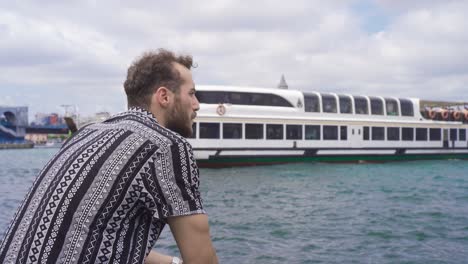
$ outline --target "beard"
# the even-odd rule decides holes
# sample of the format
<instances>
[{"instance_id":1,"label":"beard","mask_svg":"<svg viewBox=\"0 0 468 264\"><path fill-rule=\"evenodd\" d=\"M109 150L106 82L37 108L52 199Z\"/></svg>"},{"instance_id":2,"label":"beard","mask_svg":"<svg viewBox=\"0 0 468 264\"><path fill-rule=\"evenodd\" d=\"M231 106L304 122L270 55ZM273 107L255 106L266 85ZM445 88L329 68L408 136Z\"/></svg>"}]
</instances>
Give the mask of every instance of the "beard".
<instances>
[{"instance_id":1,"label":"beard","mask_svg":"<svg viewBox=\"0 0 468 264\"><path fill-rule=\"evenodd\" d=\"M180 134L182 136L187 138L192 136L192 123L191 118L180 108L180 104L181 105L179 100L175 100L174 106L169 110L168 115L166 120L167 123L166 128L167 128L175 132Z\"/></svg>"}]
</instances>

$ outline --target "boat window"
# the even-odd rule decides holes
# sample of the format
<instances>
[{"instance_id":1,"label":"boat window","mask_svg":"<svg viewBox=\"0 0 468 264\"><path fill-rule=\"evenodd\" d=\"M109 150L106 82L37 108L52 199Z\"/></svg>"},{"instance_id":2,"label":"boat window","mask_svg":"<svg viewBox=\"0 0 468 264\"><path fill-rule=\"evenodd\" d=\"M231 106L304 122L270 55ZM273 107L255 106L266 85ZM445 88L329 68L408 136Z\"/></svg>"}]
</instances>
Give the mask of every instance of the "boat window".
<instances>
[{"instance_id":1,"label":"boat window","mask_svg":"<svg viewBox=\"0 0 468 264\"><path fill-rule=\"evenodd\" d=\"M355 113L358 114L368 114L369 112L368 107L368 103L366 98L361 96L354 96Z\"/></svg>"},{"instance_id":2,"label":"boat window","mask_svg":"<svg viewBox=\"0 0 468 264\"><path fill-rule=\"evenodd\" d=\"M220 137L220 124L218 123L204 123L200 122L199 125L199 138L212 139L219 139Z\"/></svg>"},{"instance_id":3,"label":"boat window","mask_svg":"<svg viewBox=\"0 0 468 264\"><path fill-rule=\"evenodd\" d=\"M326 140L338 140L338 126L323 126L323 139Z\"/></svg>"},{"instance_id":4,"label":"boat window","mask_svg":"<svg viewBox=\"0 0 468 264\"><path fill-rule=\"evenodd\" d=\"M365 140L369 140L369 127L363 127L363 139Z\"/></svg>"},{"instance_id":5,"label":"boat window","mask_svg":"<svg viewBox=\"0 0 468 264\"><path fill-rule=\"evenodd\" d=\"M322 100L322 107L323 107L322 111L326 113L337 113L337 104L335 96L331 95L321 94Z\"/></svg>"},{"instance_id":6,"label":"boat window","mask_svg":"<svg viewBox=\"0 0 468 264\"><path fill-rule=\"evenodd\" d=\"M347 140L347 126L340 126L340 140Z\"/></svg>"},{"instance_id":7,"label":"boat window","mask_svg":"<svg viewBox=\"0 0 468 264\"><path fill-rule=\"evenodd\" d=\"M383 107L383 103L381 99L376 97L372 97L370 98L371 108L371 114L374 115L383 115L384 113Z\"/></svg>"},{"instance_id":8,"label":"boat window","mask_svg":"<svg viewBox=\"0 0 468 264\"><path fill-rule=\"evenodd\" d=\"M348 96L340 95L339 98L340 113L352 113L352 109L351 98Z\"/></svg>"},{"instance_id":9,"label":"boat window","mask_svg":"<svg viewBox=\"0 0 468 264\"><path fill-rule=\"evenodd\" d=\"M464 129L459 129L459 140L461 141L465 141L466 139L466 130Z\"/></svg>"},{"instance_id":10,"label":"boat window","mask_svg":"<svg viewBox=\"0 0 468 264\"><path fill-rule=\"evenodd\" d=\"M249 94L248 94L251 99L251 102L244 103L244 104L255 105L269 106L288 107L294 107L292 104L285 99L277 95L273 94L264 94L258 93L253 95Z\"/></svg>"},{"instance_id":11,"label":"boat window","mask_svg":"<svg viewBox=\"0 0 468 264\"><path fill-rule=\"evenodd\" d=\"M283 125L279 124L267 124L267 139L275 139L275 140L279 139L283 139Z\"/></svg>"},{"instance_id":12,"label":"boat window","mask_svg":"<svg viewBox=\"0 0 468 264\"><path fill-rule=\"evenodd\" d=\"M200 103L213 104L218 104L223 103L229 98L225 98L225 96L224 92L218 91L196 91L196 96L198 100Z\"/></svg>"},{"instance_id":13,"label":"boat window","mask_svg":"<svg viewBox=\"0 0 468 264\"><path fill-rule=\"evenodd\" d=\"M286 125L286 139L302 139L302 125Z\"/></svg>"},{"instance_id":14,"label":"boat window","mask_svg":"<svg viewBox=\"0 0 468 264\"><path fill-rule=\"evenodd\" d=\"M409 128L405 127L403 128L402 129L402 140L405 141L413 141L414 139L414 130L413 128Z\"/></svg>"},{"instance_id":15,"label":"boat window","mask_svg":"<svg viewBox=\"0 0 468 264\"><path fill-rule=\"evenodd\" d=\"M416 141L427 141L427 128L416 128Z\"/></svg>"},{"instance_id":16,"label":"boat window","mask_svg":"<svg viewBox=\"0 0 468 264\"><path fill-rule=\"evenodd\" d=\"M400 139L400 128L398 127L388 127L387 130L387 140L390 141L399 141Z\"/></svg>"},{"instance_id":17,"label":"boat window","mask_svg":"<svg viewBox=\"0 0 468 264\"><path fill-rule=\"evenodd\" d=\"M277 95L271 94L270 94L265 98L264 105L278 106L285 107L294 107L294 105L293 105L285 99Z\"/></svg>"},{"instance_id":18,"label":"boat window","mask_svg":"<svg viewBox=\"0 0 468 264\"><path fill-rule=\"evenodd\" d=\"M383 127L372 127L372 140L384 140L385 138L385 128Z\"/></svg>"},{"instance_id":19,"label":"boat window","mask_svg":"<svg viewBox=\"0 0 468 264\"><path fill-rule=\"evenodd\" d=\"M430 128L429 131L430 141L440 141L441 139L441 129L439 128Z\"/></svg>"},{"instance_id":20,"label":"boat window","mask_svg":"<svg viewBox=\"0 0 468 264\"><path fill-rule=\"evenodd\" d=\"M247 105L251 104L251 95L246 93L242 93L226 92L226 103L243 105Z\"/></svg>"},{"instance_id":21,"label":"boat window","mask_svg":"<svg viewBox=\"0 0 468 264\"><path fill-rule=\"evenodd\" d=\"M304 92L304 101L305 111L308 112L319 112L319 99L317 95L315 94L305 94Z\"/></svg>"},{"instance_id":22,"label":"boat window","mask_svg":"<svg viewBox=\"0 0 468 264\"><path fill-rule=\"evenodd\" d=\"M414 116L413 105L412 101L408 99L398 99L400 100L400 104L401 114L403 116Z\"/></svg>"},{"instance_id":23,"label":"boat window","mask_svg":"<svg viewBox=\"0 0 468 264\"><path fill-rule=\"evenodd\" d=\"M192 136L191 134L190 138L196 138L197 127L197 123L195 121L192 125Z\"/></svg>"},{"instance_id":24,"label":"boat window","mask_svg":"<svg viewBox=\"0 0 468 264\"><path fill-rule=\"evenodd\" d=\"M453 128L451 129L450 130L450 140L452 141L456 141L457 139L457 132L458 130L454 128Z\"/></svg>"},{"instance_id":25,"label":"boat window","mask_svg":"<svg viewBox=\"0 0 468 264\"><path fill-rule=\"evenodd\" d=\"M386 109L387 115L392 116L398 116L399 114L397 102L395 99L387 98L385 98Z\"/></svg>"},{"instance_id":26,"label":"boat window","mask_svg":"<svg viewBox=\"0 0 468 264\"><path fill-rule=\"evenodd\" d=\"M245 127L245 138L248 139L262 139L264 138L264 134L263 132L264 128L263 124L246 124Z\"/></svg>"},{"instance_id":27,"label":"boat window","mask_svg":"<svg viewBox=\"0 0 468 264\"><path fill-rule=\"evenodd\" d=\"M318 125L305 125L305 139L308 140L320 140L321 136L320 126Z\"/></svg>"},{"instance_id":28,"label":"boat window","mask_svg":"<svg viewBox=\"0 0 468 264\"><path fill-rule=\"evenodd\" d=\"M224 103L242 105L272 106L285 107L294 107L292 104L282 97L278 95L265 93L253 93L237 92L215 91L196 91L196 97L200 103L211 104L217 104Z\"/></svg>"},{"instance_id":29,"label":"boat window","mask_svg":"<svg viewBox=\"0 0 468 264\"><path fill-rule=\"evenodd\" d=\"M442 138L443 141L448 141L449 139L449 130L447 129L443 129Z\"/></svg>"},{"instance_id":30,"label":"boat window","mask_svg":"<svg viewBox=\"0 0 468 264\"><path fill-rule=\"evenodd\" d=\"M242 137L242 124L238 123L223 123L223 138L226 139L241 139Z\"/></svg>"}]
</instances>

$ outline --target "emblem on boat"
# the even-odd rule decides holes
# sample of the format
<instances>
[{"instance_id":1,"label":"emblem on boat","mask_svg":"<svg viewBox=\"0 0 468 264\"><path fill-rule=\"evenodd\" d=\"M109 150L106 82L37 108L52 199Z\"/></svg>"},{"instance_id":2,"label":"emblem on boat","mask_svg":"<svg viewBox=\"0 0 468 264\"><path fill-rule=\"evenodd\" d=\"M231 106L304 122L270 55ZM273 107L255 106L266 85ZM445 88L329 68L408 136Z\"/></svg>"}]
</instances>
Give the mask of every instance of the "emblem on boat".
<instances>
[{"instance_id":1,"label":"emblem on boat","mask_svg":"<svg viewBox=\"0 0 468 264\"><path fill-rule=\"evenodd\" d=\"M225 106L223 104L219 104L216 110L217 114L222 116L223 115L225 114L226 110Z\"/></svg>"},{"instance_id":2,"label":"emblem on boat","mask_svg":"<svg viewBox=\"0 0 468 264\"><path fill-rule=\"evenodd\" d=\"M297 107L300 108L302 108L303 105L301 100L299 99L297 103Z\"/></svg>"}]
</instances>

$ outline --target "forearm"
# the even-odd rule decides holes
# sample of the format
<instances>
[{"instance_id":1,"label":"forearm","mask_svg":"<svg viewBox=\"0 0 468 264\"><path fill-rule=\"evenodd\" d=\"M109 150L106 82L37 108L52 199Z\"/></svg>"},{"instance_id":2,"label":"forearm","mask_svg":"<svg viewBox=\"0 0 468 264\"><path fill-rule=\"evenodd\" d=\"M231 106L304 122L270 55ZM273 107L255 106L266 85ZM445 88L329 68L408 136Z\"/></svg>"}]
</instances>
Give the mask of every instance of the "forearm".
<instances>
[{"instance_id":1,"label":"forearm","mask_svg":"<svg viewBox=\"0 0 468 264\"><path fill-rule=\"evenodd\" d=\"M184 259L184 264L218 264L218 258L214 249L215 248L210 248L210 249L199 251L197 255L188 256L184 258L183 254L182 256Z\"/></svg>"},{"instance_id":2,"label":"forearm","mask_svg":"<svg viewBox=\"0 0 468 264\"><path fill-rule=\"evenodd\" d=\"M212 248L212 252L210 257L208 257L208 261L210 261L206 263L214 264L218 264L219 262L218 263L218 258L216 254L216 252L214 248Z\"/></svg>"},{"instance_id":3,"label":"forearm","mask_svg":"<svg viewBox=\"0 0 468 264\"><path fill-rule=\"evenodd\" d=\"M173 257L159 253L153 250L151 250L147 257L145 259L145 264L171 264L172 262Z\"/></svg>"},{"instance_id":4,"label":"forearm","mask_svg":"<svg viewBox=\"0 0 468 264\"><path fill-rule=\"evenodd\" d=\"M218 259L210 237L208 219L206 215L200 214L187 216L173 217L168 219L171 231L177 243L180 252L184 261L184 264L218 264Z\"/></svg>"},{"instance_id":5,"label":"forearm","mask_svg":"<svg viewBox=\"0 0 468 264\"><path fill-rule=\"evenodd\" d=\"M219 262L218 263L218 258L216 254L216 250L212 247L211 248L212 251L211 258L209 258L210 263L209 261L209 263L214 264L218 264Z\"/></svg>"}]
</instances>

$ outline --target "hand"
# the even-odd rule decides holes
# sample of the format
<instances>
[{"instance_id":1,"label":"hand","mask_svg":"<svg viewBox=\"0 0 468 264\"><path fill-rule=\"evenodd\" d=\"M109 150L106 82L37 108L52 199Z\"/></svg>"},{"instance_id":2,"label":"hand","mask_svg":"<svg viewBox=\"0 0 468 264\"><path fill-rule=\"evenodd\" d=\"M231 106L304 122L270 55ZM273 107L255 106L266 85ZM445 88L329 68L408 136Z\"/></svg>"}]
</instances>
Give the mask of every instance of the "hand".
<instances>
[{"instance_id":1,"label":"hand","mask_svg":"<svg viewBox=\"0 0 468 264\"><path fill-rule=\"evenodd\" d=\"M173 262L174 257L162 254L157 252L153 250L152 249L145 259L145 264L171 264L175 263ZM182 260L180 260L180 262L174 262L176 263L182 263Z\"/></svg>"}]
</instances>

